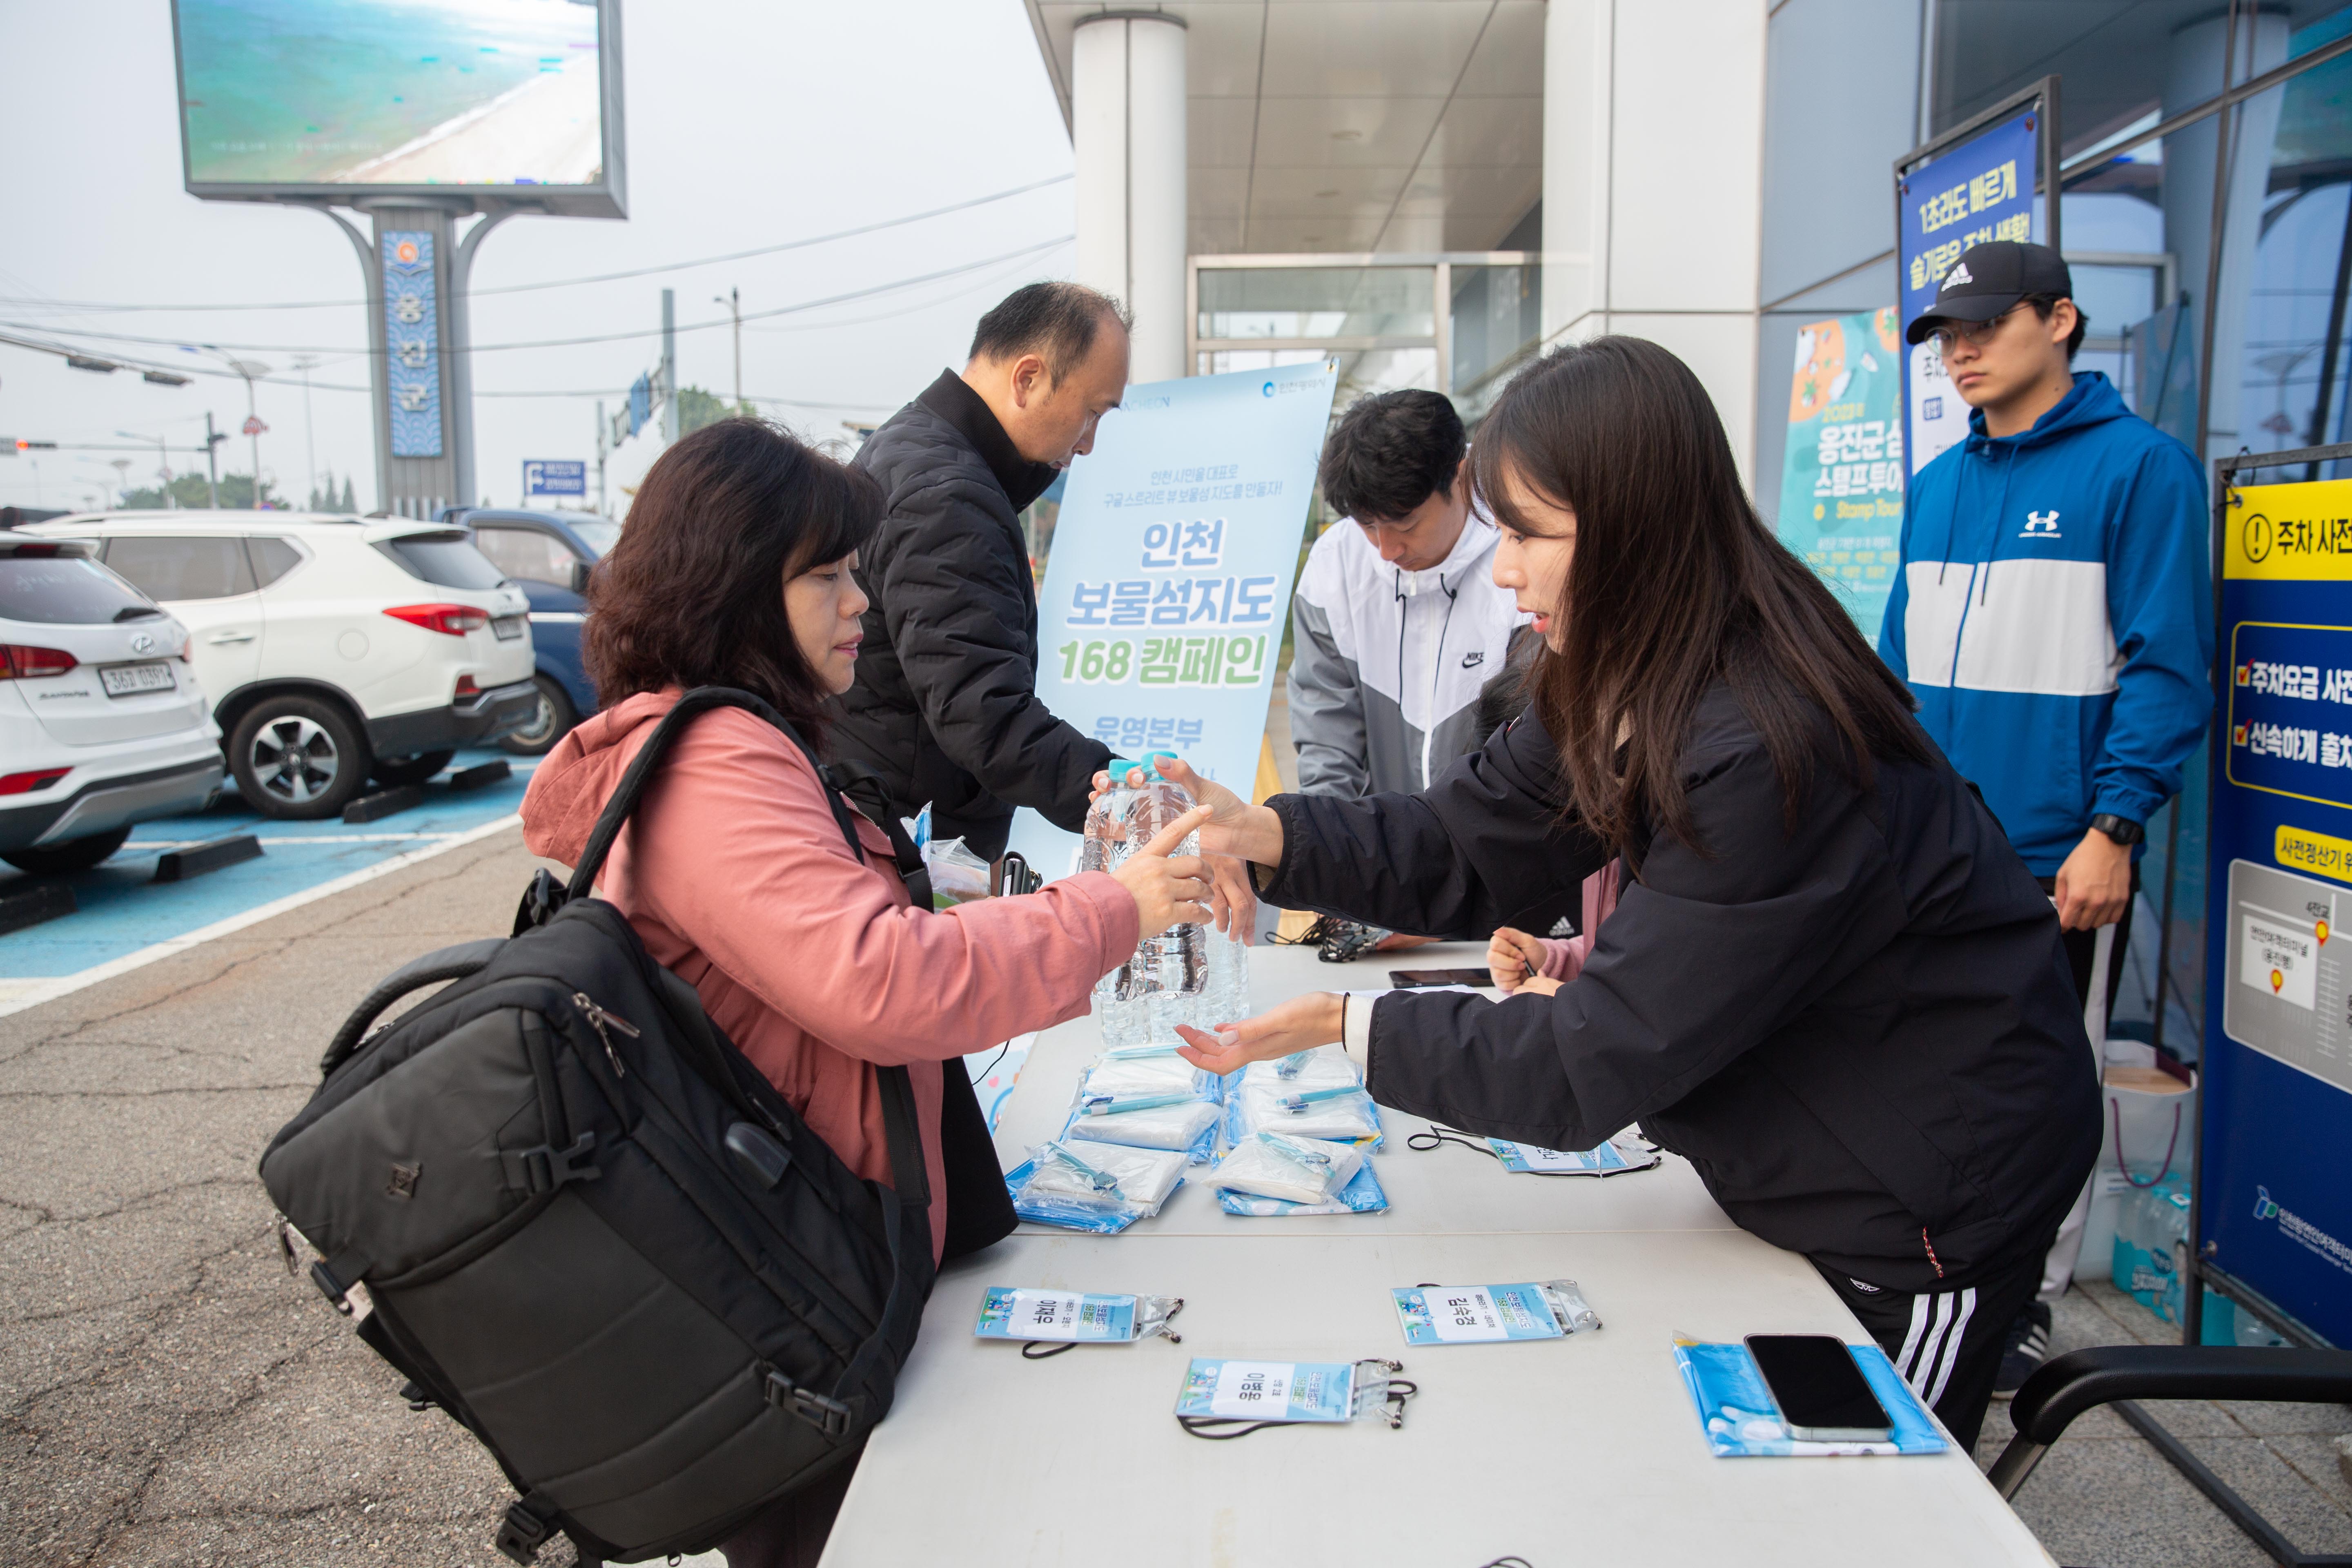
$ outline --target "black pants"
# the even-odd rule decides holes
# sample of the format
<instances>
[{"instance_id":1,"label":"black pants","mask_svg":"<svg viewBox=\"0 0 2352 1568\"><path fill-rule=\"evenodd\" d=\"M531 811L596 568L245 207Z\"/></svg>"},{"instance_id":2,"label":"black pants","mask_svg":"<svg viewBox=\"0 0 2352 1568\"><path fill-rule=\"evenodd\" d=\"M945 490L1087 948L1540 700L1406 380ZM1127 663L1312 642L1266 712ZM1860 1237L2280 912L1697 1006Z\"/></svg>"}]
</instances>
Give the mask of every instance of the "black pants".
<instances>
[{"instance_id":1,"label":"black pants","mask_svg":"<svg viewBox=\"0 0 2352 1568\"><path fill-rule=\"evenodd\" d=\"M1964 1289L1915 1295L1872 1287L1816 1265L1822 1275L1892 1360L1898 1373L1935 1412L1966 1451L1973 1449L1990 1398L2011 1323L2037 1293L2052 1237L1996 1274Z\"/></svg>"},{"instance_id":2,"label":"black pants","mask_svg":"<svg viewBox=\"0 0 2352 1568\"><path fill-rule=\"evenodd\" d=\"M2084 931L2068 930L2061 933L2079 997L2087 1005L2091 975L2095 962L2096 928ZM2133 920L2134 905L2127 905L2124 918L2118 922L2111 952L2106 989L2106 1011L2110 1019L2121 980ZM2138 863L2133 864L2130 885L2135 905L2142 886ZM2054 895L2054 877L2037 879L2043 892Z\"/></svg>"}]
</instances>

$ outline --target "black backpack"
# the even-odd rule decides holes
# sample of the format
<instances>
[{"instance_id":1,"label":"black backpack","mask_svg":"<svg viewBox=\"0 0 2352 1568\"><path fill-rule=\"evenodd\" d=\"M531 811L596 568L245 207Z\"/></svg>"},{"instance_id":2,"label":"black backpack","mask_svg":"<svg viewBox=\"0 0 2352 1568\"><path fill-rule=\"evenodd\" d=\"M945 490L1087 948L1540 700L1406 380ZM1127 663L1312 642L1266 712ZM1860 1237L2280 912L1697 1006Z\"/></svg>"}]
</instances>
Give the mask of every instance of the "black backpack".
<instances>
[{"instance_id":1,"label":"black backpack","mask_svg":"<svg viewBox=\"0 0 2352 1568\"><path fill-rule=\"evenodd\" d=\"M572 1537L583 1563L709 1551L767 1506L855 1454L888 1407L933 1279L925 1170L906 1068L877 1068L895 1187L859 1180L708 1018L693 988L653 962L619 910L588 895L607 852L671 741L696 715L717 706L749 708L810 751L787 721L749 692L705 687L686 694L645 742L606 805L567 888L540 870L509 938L474 942L419 957L381 983L351 1016L326 1052L321 1088L263 1154L260 1175L280 1213L322 1257L310 1275L370 1346L410 1380L403 1396L443 1408L488 1447L520 1493L497 1536L498 1549L522 1563L557 1530ZM444 980L446 987L363 1040L369 1024L404 994ZM862 861L865 854L833 776L819 769L841 829ZM920 858L891 821L894 849L923 903Z\"/></svg>"}]
</instances>

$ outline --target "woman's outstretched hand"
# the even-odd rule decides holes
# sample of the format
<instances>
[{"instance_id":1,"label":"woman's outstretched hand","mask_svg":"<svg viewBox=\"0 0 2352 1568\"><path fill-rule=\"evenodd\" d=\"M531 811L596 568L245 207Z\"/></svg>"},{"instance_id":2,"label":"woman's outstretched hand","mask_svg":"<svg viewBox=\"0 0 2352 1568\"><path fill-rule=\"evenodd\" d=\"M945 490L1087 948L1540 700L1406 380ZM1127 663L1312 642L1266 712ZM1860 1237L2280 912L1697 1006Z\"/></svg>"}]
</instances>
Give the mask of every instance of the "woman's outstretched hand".
<instances>
[{"instance_id":1,"label":"woman's outstretched hand","mask_svg":"<svg viewBox=\"0 0 2352 1568\"><path fill-rule=\"evenodd\" d=\"M1176 1026L1185 1043L1177 1053L1196 1065L1220 1074L1234 1071L1252 1061L1270 1059L1339 1041L1343 1028L1342 996L1339 993L1312 993L1294 998L1257 1016L1218 1026L1214 1034L1184 1025Z\"/></svg>"},{"instance_id":2,"label":"woman's outstretched hand","mask_svg":"<svg viewBox=\"0 0 2352 1568\"><path fill-rule=\"evenodd\" d=\"M1208 819L1209 808L1197 806L1182 815L1109 872L1136 900L1139 923L1139 940L1159 936L1174 924L1205 922L1212 917L1208 903L1211 888L1200 856L1173 856L1173 851Z\"/></svg>"},{"instance_id":3,"label":"woman's outstretched hand","mask_svg":"<svg viewBox=\"0 0 2352 1568\"><path fill-rule=\"evenodd\" d=\"M1211 814L1202 829L1202 847L1212 855L1229 856L1271 867L1280 865L1285 837L1280 817L1267 807L1252 805L1226 787L1199 774L1181 760L1163 754L1158 766L1161 776L1184 789ZM1094 774L1092 794L1098 795L1112 785L1108 771ZM1131 770L1127 782L1131 785L1143 783L1141 770Z\"/></svg>"}]
</instances>

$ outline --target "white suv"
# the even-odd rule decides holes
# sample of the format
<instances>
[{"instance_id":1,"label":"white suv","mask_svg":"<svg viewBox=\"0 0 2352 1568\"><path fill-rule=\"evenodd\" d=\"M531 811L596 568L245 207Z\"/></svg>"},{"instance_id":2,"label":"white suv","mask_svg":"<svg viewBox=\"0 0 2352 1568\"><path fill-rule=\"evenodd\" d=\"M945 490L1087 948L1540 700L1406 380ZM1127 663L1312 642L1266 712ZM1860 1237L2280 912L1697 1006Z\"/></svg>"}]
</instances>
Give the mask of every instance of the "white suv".
<instances>
[{"instance_id":1,"label":"white suv","mask_svg":"<svg viewBox=\"0 0 2352 1568\"><path fill-rule=\"evenodd\" d=\"M441 770L459 745L492 742L534 719L539 704L525 595L478 552L464 531L415 521L275 511L145 511L84 514L41 522L28 532L95 541L104 563L188 626L194 670L226 735L226 763L248 805L272 817L315 818L337 816L371 776L387 785L421 782Z\"/></svg>"},{"instance_id":2,"label":"white suv","mask_svg":"<svg viewBox=\"0 0 2352 1568\"><path fill-rule=\"evenodd\" d=\"M185 628L95 561L91 545L0 531L0 858L32 873L59 873L93 868L120 847L137 821L201 810L218 794L222 773L218 730L187 662Z\"/></svg>"}]
</instances>

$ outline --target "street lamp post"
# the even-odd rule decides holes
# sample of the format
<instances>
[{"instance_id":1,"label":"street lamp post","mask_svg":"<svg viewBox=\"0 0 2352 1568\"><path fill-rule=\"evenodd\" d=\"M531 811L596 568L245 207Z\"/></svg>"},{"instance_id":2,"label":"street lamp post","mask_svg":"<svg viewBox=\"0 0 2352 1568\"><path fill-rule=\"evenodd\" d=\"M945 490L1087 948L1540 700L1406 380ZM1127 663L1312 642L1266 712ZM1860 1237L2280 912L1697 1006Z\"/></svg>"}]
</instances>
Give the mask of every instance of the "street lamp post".
<instances>
[{"instance_id":1,"label":"street lamp post","mask_svg":"<svg viewBox=\"0 0 2352 1568\"><path fill-rule=\"evenodd\" d=\"M255 396L255 381L270 374L271 366L261 362L239 359L213 344L199 345L203 351L219 359L247 384L249 414L242 430L251 441L252 483L251 508L259 510L262 498L261 474L258 455L258 437L268 429L258 418ZM217 506L216 488L214 503Z\"/></svg>"},{"instance_id":2,"label":"street lamp post","mask_svg":"<svg viewBox=\"0 0 2352 1568\"><path fill-rule=\"evenodd\" d=\"M733 325L733 374L734 413L740 416L744 411L741 380L741 318L740 309L740 289L731 286L727 297L714 297L714 302L729 306Z\"/></svg>"},{"instance_id":3,"label":"street lamp post","mask_svg":"<svg viewBox=\"0 0 2352 1568\"><path fill-rule=\"evenodd\" d=\"M109 466L117 470L116 502L117 506L127 505L128 485L128 473L131 466L131 458L123 458L110 459Z\"/></svg>"},{"instance_id":4,"label":"street lamp post","mask_svg":"<svg viewBox=\"0 0 2352 1568\"><path fill-rule=\"evenodd\" d=\"M215 430L212 413L208 410L205 415L207 432L205 439L205 449L207 460L207 490L209 510L219 510L217 479L217 446L227 437Z\"/></svg>"},{"instance_id":5,"label":"street lamp post","mask_svg":"<svg viewBox=\"0 0 2352 1568\"><path fill-rule=\"evenodd\" d=\"M320 363L317 356L305 354L297 356L292 362L293 366L300 374L303 385L307 471L314 505L319 474L315 459L314 430L308 373Z\"/></svg>"},{"instance_id":6,"label":"street lamp post","mask_svg":"<svg viewBox=\"0 0 2352 1568\"><path fill-rule=\"evenodd\" d=\"M157 442L159 454L158 478L166 510L177 510L176 497L172 489L174 476L168 460L167 437L159 435L153 437ZM115 434L120 437L143 442L149 437L140 433L119 430Z\"/></svg>"}]
</instances>

